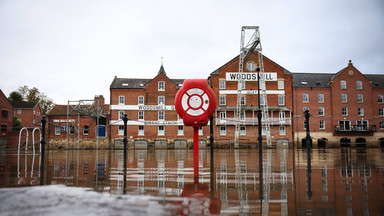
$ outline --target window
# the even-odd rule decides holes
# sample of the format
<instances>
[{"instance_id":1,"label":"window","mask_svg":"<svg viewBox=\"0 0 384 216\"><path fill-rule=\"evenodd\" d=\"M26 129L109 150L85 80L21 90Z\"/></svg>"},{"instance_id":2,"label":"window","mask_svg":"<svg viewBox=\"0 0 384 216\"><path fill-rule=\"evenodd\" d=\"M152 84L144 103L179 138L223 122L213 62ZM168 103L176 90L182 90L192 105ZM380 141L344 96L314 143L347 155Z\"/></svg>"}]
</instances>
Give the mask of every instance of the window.
<instances>
[{"instance_id":1,"label":"window","mask_svg":"<svg viewBox=\"0 0 384 216\"><path fill-rule=\"evenodd\" d=\"M240 114L240 120L245 120L245 111L241 111Z\"/></svg>"},{"instance_id":2,"label":"window","mask_svg":"<svg viewBox=\"0 0 384 216\"><path fill-rule=\"evenodd\" d=\"M283 111L279 112L279 120L285 120L285 113L286 112Z\"/></svg>"},{"instance_id":3,"label":"window","mask_svg":"<svg viewBox=\"0 0 384 216\"><path fill-rule=\"evenodd\" d=\"M203 126L199 126L199 128L198 135L201 136L203 135Z\"/></svg>"},{"instance_id":4,"label":"window","mask_svg":"<svg viewBox=\"0 0 384 216\"><path fill-rule=\"evenodd\" d=\"M158 96L158 104L161 105L161 104L164 105L165 103L165 97L163 96Z\"/></svg>"},{"instance_id":5,"label":"window","mask_svg":"<svg viewBox=\"0 0 384 216\"><path fill-rule=\"evenodd\" d=\"M278 80L278 88L279 90L284 89L284 80Z\"/></svg>"},{"instance_id":6,"label":"window","mask_svg":"<svg viewBox=\"0 0 384 216\"><path fill-rule=\"evenodd\" d=\"M324 94L320 93L322 94L318 94L318 103L324 103Z\"/></svg>"},{"instance_id":7,"label":"window","mask_svg":"<svg viewBox=\"0 0 384 216\"><path fill-rule=\"evenodd\" d=\"M384 120L380 120L379 124L379 128L382 129L384 129Z\"/></svg>"},{"instance_id":8,"label":"window","mask_svg":"<svg viewBox=\"0 0 384 216\"><path fill-rule=\"evenodd\" d=\"M182 126L178 126L178 136L180 136L184 135L184 127Z\"/></svg>"},{"instance_id":9,"label":"window","mask_svg":"<svg viewBox=\"0 0 384 216\"><path fill-rule=\"evenodd\" d=\"M158 135L165 135L165 133L164 126L158 126Z\"/></svg>"},{"instance_id":10,"label":"window","mask_svg":"<svg viewBox=\"0 0 384 216\"><path fill-rule=\"evenodd\" d=\"M158 84L158 91L165 91L165 82L163 81L159 81Z\"/></svg>"},{"instance_id":11,"label":"window","mask_svg":"<svg viewBox=\"0 0 384 216\"><path fill-rule=\"evenodd\" d=\"M364 116L364 108L362 107L358 107L358 116Z\"/></svg>"},{"instance_id":12,"label":"window","mask_svg":"<svg viewBox=\"0 0 384 216\"><path fill-rule=\"evenodd\" d=\"M241 96L240 99L240 104L242 105L246 105L246 97L245 96Z\"/></svg>"},{"instance_id":13,"label":"window","mask_svg":"<svg viewBox=\"0 0 384 216\"><path fill-rule=\"evenodd\" d=\"M124 134L124 126L118 126L118 134L119 136L123 136Z\"/></svg>"},{"instance_id":14,"label":"window","mask_svg":"<svg viewBox=\"0 0 384 216\"><path fill-rule=\"evenodd\" d=\"M219 96L219 105L226 105L226 97L224 96Z\"/></svg>"},{"instance_id":15,"label":"window","mask_svg":"<svg viewBox=\"0 0 384 216\"><path fill-rule=\"evenodd\" d=\"M180 117L177 113L177 118L178 120L182 120L181 115Z\"/></svg>"},{"instance_id":16,"label":"window","mask_svg":"<svg viewBox=\"0 0 384 216\"><path fill-rule=\"evenodd\" d=\"M55 126L55 135L60 135L61 131L61 126Z\"/></svg>"},{"instance_id":17,"label":"window","mask_svg":"<svg viewBox=\"0 0 384 216\"><path fill-rule=\"evenodd\" d=\"M384 100L384 99L383 95L378 95L378 102L379 104L383 104Z\"/></svg>"},{"instance_id":18,"label":"window","mask_svg":"<svg viewBox=\"0 0 384 216\"><path fill-rule=\"evenodd\" d=\"M347 89L347 84L345 80L341 80L340 83L341 89L344 90L342 89Z\"/></svg>"},{"instance_id":19,"label":"window","mask_svg":"<svg viewBox=\"0 0 384 216\"><path fill-rule=\"evenodd\" d=\"M363 103L363 94L357 94L357 102L359 103Z\"/></svg>"},{"instance_id":20,"label":"window","mask_svg":"<svg viewBox=\"0 0 384 216\"><path fill-rule=\"evenodd\" d=\"M278 96L278 105L285 105L285 103L284 96Z\"/></svg>"},{"instance_id":21,"label":"window","mask_svg":"<svg viewBox=\"0 0 384 216\"><path fill-rule=\"evenodd\" d=\"M219 80L219 89L226 89L226 81L224 80Z\"/></svg>"},{"instance_id":22,"label":"window","mask_svg":"<svg viewBox=\"0 0 384 216\"><path fill-rule=\"evenodd\" d=\"M144 105L144 96L138 96L138 105Z\"/></svg>"},{"instance_id":23,"label":"window","mask_svg":"<svg viewBox=\"0 0 384 216\"><path fill-rule=\"evenodd\" d=\"M20 110L19 108L17 111L17 114L21 114L22 112L21 108Z\"/></svg>"},{"instance_id":24,"label":"window","mask_svg":"<svg viewBox=\"0 0 384 216\"><path fill-rule=\"evenodd\" d=\"M264 126L262 126L262 135L267 135L266 127Z\"/></svg>"},{"instance_id":25,"label":"window","mask_svg":"<svg viewBox=\"0 0 384 216\"><path fill-rule=\"evenodd\" d=\"M303 108L303 114L307 109L309 112L309 107L305 106Z\"/></svg>"},{"instance_id":26,"label":"window","mask_svg":"<svg viewBox=\"0 0 384 216\"><path fill-rule=\"evenodd\" d=\"M245 88L245 81L244 80L242 81L239 80L238 84L238 88L242 90L246 89Z\"/></svg>"},{"instance_id":27,"label":"window","mask_svg":"<svg viewBox=\"0 0 384 216\"><path fill-rule=\"evenodd\" d=\"M303 103L308 103L309 101L309 97L307 93L303 93L302 97L303 99Z\"/></svg>"},{"instance_id":28,"label":"window","mask_svg":"<svg viewBox=\"0 0 384 216\"><path fill-rule=\"evenodd\" d=\"M83 135L89 135L89 126L87 125L86 124L83 128Z\"/></svg>"},{"instance_id":29,"label":"window","mask_svg":"<svg viewBox=\"0 0 384 216\"><path fill-rule=\"evenodd\" d=\"M280 126L279 129L279 134L282 135L286 135L286 130L285 126Z\"/></svg>"},{"instance_id":30,"label":"window","mask_svg":"<svg viewBox=\"0 0 384 216\"><path fill-rule=\"evenodd\" d=\"M221 126L220 129L220 134L221 136L225 136L226 134L226 127L225 126Z\"/></svg>"},{"instance_id":31,"label":"window","mask_svg":"<svg viewBox=\"0 0 384 216\"><path fill-rule=\"evenodd\" d=\"M119 111L119 119L123 119L125 113L123 112L125 111Z\"/></svg>"},{"instance_id":32,"label":"window","mask_svg":"<svg viewBox=\"0 0 384 216\"><path fill-rule=\"evenodd\" d=\"M246 135L246 126L240 126L240 135Z\"/></svg>"},{"instance_id":33,"label":"window","mask_svg":"<svg viewBox=\"0 0 384 216\"><path fill-rule=\"evenodd\" d=\"M144 111L139 111L138 114L138 120L144 120Z\"/></svg>"},{"instance_id":34,"label":"window","mask_svg":"<svg viewBox=\"0 0 384 216\"><path fill-rule=\"evenodd\" d=\"M264 97L260 97L260 105L265 105Z\"/></svg>"},{"instance_id":35,"label":"window","mask_svg":"<svg viewBox=\"0 0 384 216\"><path fill-rule=\"evenodd\" d=\"M75 133L75 127L74 126L70 126L70 130L69 133L70 135L74 135Z\"/></svg>"},{"instance_id":36,"label":"window","mask_svg":"<svg viewBox=\"0 0 384 216\"><path fill-rule=\"evenodd\" d=\"M7 118L8 116L8 111L6 110L2 110L2 117Z\"/></svg>"},{"instance_id":37,"label":"window","mask_svg":"<svg viewBox=\"0 0 384 216\"><path fill-rule=\"evenodd\" d=\"M158 114L158 120L160 121L164 121L165 120L165 116L164 111L159 111Z\"/></svg>"},{"instance_id":38,"label":"window","mask_svg":"<svg viewBox=\"0 0 384 216\"><path fill-rule=\"evenodd\" d=\"M347 103L347 94L341 94L341 103Z\"/></svg>"},{"instance_id":39,"label":"window","mask_svg":"<svg viewBox=\"0 0 384 216\"><path fill-rule=\"evenodd\" d=\"M144 126L138 126L138 134L139 136L143 136L144 134Z\"/></svg>"},{"instance_id":40,"label":"window","mask_svg":"<svg viewBox=\"0 0 384 216\"><path fill-rule=\"evenodd\" d=\"M346 107L342 107L342 116L348 116L348 108Z\"/></svg>"},{"instance_id":41,"label":"window","mask_svg":"<svg viewBox=\"0 0 384 216\"><path fill-rule=\"evenodd\" d=\"M383 107L379 107L379 116L384 116L384 108Z\"/></svg>"},{"instance_id":42,"label":"window","mask_svg":"<svg viewBox=\"0 0 384 216\"><path fill-rule=\"evenodd\" d=\"M125 96L120 95L119 98L119 104L121 105L125 104Z\"/></svg>"},{"instance_id":43,"label":"window","mask_svg":"<svg viewBox=\"0 0 384 216\"><path fill-rule=\"evenodd\" d=\"M356 81L357 90L362 90L363 89L362 82L363 81L358 81L360 80Z\"/></svg>"},{"instance_id":44,"label":"window","mask_svg":"<svg viewBox=\"0 0 384 216\"><path fill-rule=\"evenodd\" d=\"M356 122L357 128L355 128L359 131L367 131L368 129L368 120L357 120Z\"/></svg>"},{"instance_id":45,"label":"window","mask_svg":"<svg viewBox=\"0 0 384 216\"><path fill-rule=\"evenodd\" d=\"M343 131L350 131L351 129L350 121L348 120L339 120L339 125L338 125L340 130Z\"/></svg>"},{"instance_id":46,"label":"window","mask_svg":"<svg viewBox=\"0 0 384 216\"><path fill-rule=\"evenodd\" d=\"M318 111L319 116L324 116L324 107L320 107L319 106Z\"/></svg>"},{"instance_id":47,"label":"window","mask_svg":"<svg viewBox=\"0 0 384 216\"><path fill-rule=\"evenodd\" d=\"M319 120L319 129L325 129L325 121L323 120Z\"/></svg>"},{"instance_id":48,"label":"window","mask_svg":"<svg viewBox=\"0 0 384 216\"><path fill-rule=\"evenodd\" d=\"M1 127L0 131L3 133L6 133L7 131L7 125L6 124L2 124Z\"/></svg>"}]
</instances>

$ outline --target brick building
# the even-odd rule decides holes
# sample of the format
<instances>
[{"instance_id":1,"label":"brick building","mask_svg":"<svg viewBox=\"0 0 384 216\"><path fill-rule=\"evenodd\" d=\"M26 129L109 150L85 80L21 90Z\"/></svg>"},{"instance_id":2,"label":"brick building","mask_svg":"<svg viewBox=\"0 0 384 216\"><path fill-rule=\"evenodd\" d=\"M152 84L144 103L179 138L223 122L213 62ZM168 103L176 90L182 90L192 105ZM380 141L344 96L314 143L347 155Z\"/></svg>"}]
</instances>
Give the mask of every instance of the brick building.
<instances>
[{"instance_id":1,"label":"brick building","mask_svg":"<svg viewBox=\"0 0 384 216\"><path fill-rule=\"evenodd\" d=\"M39 103L37 102L14 101L13 101L11 101L12 107L13 105L14 111L13 116L17 118L20 122L22 126L28 128L32 129L37 127L41 127L40 120L41 122L42 115L42 111Z\"/></svg>"},{"instance_id":2,"label":"brick building","mask_svg":"<svg viewBox=\"0 0 384 216\"><path fill-rule=\"evenodd\" d=\"M270 122L270 130L272 143L287 144L293 140L293 131L291 118L292 114L292 77L291 73L270 59L264 56L263 61L266 80L268 111ZM237 56L210 74L209 80L214 91L218 98L218 107L215 114L215 129L214 134L215 140L222 144L234 141L236 115L237 103L238 81L237 75L239 68L239 56ZM242 86L241 111L240 135L239 140L240 144L245 143L256 144L258 135L257 117L258 105L258 86L256 68L257 68L258 56L257 52L253 52L245 63L244 72L246 78ZM263 143L265 143L266 137L263 129Z\"/></svg>"},{"instance_id":3,"label":"brick building","mask_svg":"<svg viewBox=\"0 0 384 216\"><path fill-rule=\"evenodd\" d=\"M54 106L47 116L47 130L49 145L58 147L75 148L92 148L96 147L96 141L98 140L100 147L108 147L108 134L107 123L109 119L109 105L105 103L103 95L98 95L92 100L86 100L91 103L83 103L80 100L77 104L57 105ZM97 117L96 112L99 111L99 120L97 123Z\"/></svg>"},{"instance_id":4,"label":"brick building","mask_svg":"<svg viewBox=\"0 0 384 216\"><path fill-rule=\"evenodd\" d=\"M128 137L131 143L139 143L139 140L144 141L143 147L146 148L146 144L161 143L165 148L169 144L173 144L175 140L180 140L184 143L188 142L192 142L193 136L193 131L192 127L184 127L182 119L178 116L174 106L175 96L178 90L182 85L184 79L170 79L166 74L162 64L159 71L153 79L119 78L115 77L110 85L110 89L111 133L110 131L112 142L115 143L122 140L124 134L122 116L126 113L129 119L127 125ZM208 129L198 131L202 139L208 135Z\"/></svg>"},{"instance_id":5,"label":"brick building","mask_svg":"<svg viewBox=\"0 0 384 216\"><path fill-rule=\"evenodd\" d=\"M13 116L13 106L4 94L0 88L0 108L1 112L0 123L1 128L0 131L0 136L4 137L12 130Z\"/></svg>"},{"instance_id":6,"label":"brick building","mask_svg":"<svg viewBox=\"0 0 384 216\"><path fill-rule=\"evenodd\" d=\"M314 146L324 146L328 145L337 147L341 145L344 146L377 146L377 144L384 146L384 75L376 75L362 74L350 61L348 66L336 73L293 73L293 100L295 103L295 109L294 128L296 145L299 146L306 144L304 139L306 135L305 130L303 111L308 109L311 115L310 122L310 131Z\"/></svg>"}]
</instances>

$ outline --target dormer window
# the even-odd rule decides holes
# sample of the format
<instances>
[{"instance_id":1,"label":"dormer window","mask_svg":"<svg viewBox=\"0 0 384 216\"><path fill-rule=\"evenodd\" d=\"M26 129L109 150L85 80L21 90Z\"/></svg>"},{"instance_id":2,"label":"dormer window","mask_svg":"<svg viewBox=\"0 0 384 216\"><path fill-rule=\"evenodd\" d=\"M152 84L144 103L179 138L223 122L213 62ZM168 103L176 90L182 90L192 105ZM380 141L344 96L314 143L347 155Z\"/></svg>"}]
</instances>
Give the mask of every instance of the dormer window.
<instances>
[{"instance_id":1,"label":"dormer window","mask_svg":"<svg viewBox=\"0 0 384 216\"><path fill-rule=\"evenodd\" d=\"M126 87L130 84L126 83L122 83L123 88L124 87Z\"/></svg>"},{"instance_id":2,"label":"dormer window","mask_svg":"<svg viewBox=\"0 0 384 216\"><path fill-rule=\"evenodd\" d=\"M307 85L309 83L305 81L301 81L301 85Z\"/></svg>"},{"instance_id":3,"label":"dormer window","mask_svg":"<svg viewBox=\"0 0 384 216\"><path fill-rule=\"evenodd\" d=\"M165 82L163 81L159 81L158 84L158 91L165 91Z\"/></svg>"}]
</instances>

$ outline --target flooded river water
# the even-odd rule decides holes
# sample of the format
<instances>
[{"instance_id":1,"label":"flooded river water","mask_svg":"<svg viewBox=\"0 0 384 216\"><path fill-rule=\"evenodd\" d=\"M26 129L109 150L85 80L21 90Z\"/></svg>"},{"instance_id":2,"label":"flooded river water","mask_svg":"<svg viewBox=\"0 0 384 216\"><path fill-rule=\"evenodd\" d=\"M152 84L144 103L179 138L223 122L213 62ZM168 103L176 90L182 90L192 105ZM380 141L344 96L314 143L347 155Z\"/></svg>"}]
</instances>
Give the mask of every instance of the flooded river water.
<instances>
[{"instance_id":1,"label":"flooded river water","mask_svg":"<svg viewBox=\"0 0 384 216\"><path fill-rule=\"evenodd\" d=\"M194 180L193 157L193 150L128 150L126 162L122 150L73 150L47 151L43 163L38 153L22 152L18 155L17 151L4 150L0 152L0 191L4 189L45 185L63 185L71 187L89 188L101 194L109 194L113 196L148 197L164 208L169 210L167 214L189 215L304 215L384 215L384 152L380 149L312 149L309 158L306 150L279 149L263 149L261 162L260 164L258 149L214 149L213 168L211 168L210 149L199 149L199 180Z\"/></svg>"}]
</instances>

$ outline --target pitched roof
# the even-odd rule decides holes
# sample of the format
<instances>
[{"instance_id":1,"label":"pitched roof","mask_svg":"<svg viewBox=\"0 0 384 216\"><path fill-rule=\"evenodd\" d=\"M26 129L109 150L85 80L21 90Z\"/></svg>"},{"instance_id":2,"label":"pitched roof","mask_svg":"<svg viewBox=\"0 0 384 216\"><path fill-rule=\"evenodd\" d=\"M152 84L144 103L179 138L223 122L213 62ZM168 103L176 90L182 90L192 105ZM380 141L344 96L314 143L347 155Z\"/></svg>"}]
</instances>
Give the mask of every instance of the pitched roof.
<instances>
[{"instance_id":1,"label":"pitched roof","mask_svg":"<svg viewBox=\"0 0 384 216\"><path fill-rule=\"evenodd\" d=\"M118 78L116 76L110 86L110 89L145 89L145 85L153 79L149 79L131 78ZM185 79L170 79L178 88L179 86L179 84L183 84L184 80Z\"/></svg>"},{"instance_id":2,"label":"pitched roof","mask_svg":"<svg viewBox=\"0 0 384 216\"><path fill-rule=\"evenodd\" d=\"M368 75L364 75L372 82L372 88L375 89L384 89L384 75L374 74L366 74Z\"/></svg>"},{"instance_id":3,"label":"pitched roof","mask_svg":"<svg viewBox=\"0 0 384 216\"><path fill-rule=\"evenodd\" d=\"M36 106L37 102L33 102L17 101L10 101L13 107L17 109L32 109Z\"/></svg>"},{"instance_id":4,"label":"pitched roof","mask_svg":"<svg viewBox=\"0 0 384 216\"><path fill-rule=\"evenodd\" d=\"M57 105L57 104L49 111L48 116L66 116L67 114L67 105ZM108 104L106 105L100 105L101 109L105 111L103 112L108 115L109 113L109 106ZM70 108L69 111L70 109L69 116L78 115L78 114L79 113ZM82 115L84 114L79 114Z\"/></svg>"},{"instance_id":5,"label":"pitched roof","mask_svg":"<svg viewBox=\"0 0 384 216\"><path fill-rule=\"evenodd\" d=\"M330 82L332 78L335 74L331 73L292 73L292 77L293 87L330 87Z\"/></svg>"}]
</instances>

